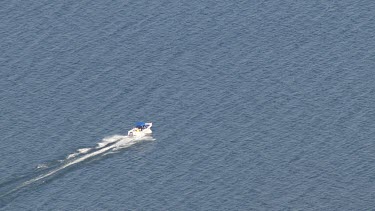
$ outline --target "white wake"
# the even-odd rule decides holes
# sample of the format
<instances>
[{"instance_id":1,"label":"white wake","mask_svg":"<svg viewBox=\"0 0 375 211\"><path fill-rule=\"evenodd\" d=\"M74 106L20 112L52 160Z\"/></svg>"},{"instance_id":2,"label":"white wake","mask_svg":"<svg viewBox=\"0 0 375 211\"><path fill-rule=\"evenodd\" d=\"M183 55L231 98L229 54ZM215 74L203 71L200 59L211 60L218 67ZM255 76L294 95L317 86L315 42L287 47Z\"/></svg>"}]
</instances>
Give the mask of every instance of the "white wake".
<instances>
[{"instance_id":1,"label":"white wake","mask_svg":"<svg viewBox=\"0 0 375 211\"><path fill-rule=\"evenodd\" d=\"M68 155L65 160L60 161L62 162L61 166L47 172L29 180L23 183L14 189L1 196L4 196L16 191L27 186L36 182L47 178L54 175L62 170L71 166L82 162L88 159L102 154L111 150L114 151L120 149L127 148L139 142L148 140L150 141L155 140L151 137L136 138L132 137L125 136L115 135L110 137L105 138L100 142L98 143L96 147L78 149L77 152ZM36 168L48 168L46 164L39 164Z\"/></svg>"}]
</instances>

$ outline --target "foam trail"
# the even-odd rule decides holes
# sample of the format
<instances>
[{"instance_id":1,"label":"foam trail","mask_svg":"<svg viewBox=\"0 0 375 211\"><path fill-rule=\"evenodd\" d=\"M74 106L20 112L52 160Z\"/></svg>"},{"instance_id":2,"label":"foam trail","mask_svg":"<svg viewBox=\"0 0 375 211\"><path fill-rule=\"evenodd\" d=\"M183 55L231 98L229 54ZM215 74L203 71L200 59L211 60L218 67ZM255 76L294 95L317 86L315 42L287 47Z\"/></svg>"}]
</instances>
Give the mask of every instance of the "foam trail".
<instances>
[{"instance_id":1,"label":"foam trail","mask_svg":"<svg viewBox=\"0 0 375 211\"><path fill-rule=\"evenodd\" d=\"M36 168L39 169L44 169L48 167L47 164L38 164Z\"/></svg>"},{"instance_id":2,"label":"foam trail","mask_svg":"<svg viewBox=\"0 0 375 211\"><path fill-rule=\"evenodd\" d=\"M37 181L43 179L56 173L57 172L62 170L72 165L76 164L94 156L101 154L114 148L116 148L122 145L123 144L127 143L127 147L132 145L136 142L130 142L118 143L119 142L122 140L120 139L116 139L117 143L109 146L104 148L102 148L96 151L85 155L72 161L71 161L64 165L58 168L40 176L28 181L22 184L24 185L28 185ZM122 141L126 140L124 136L123 135Z\"/></svg>"},{"instance_id":3,"label":"foam trail","mask_svg":"<svg viewBox=\"0 0 375 211\"><path fill-rule=\"evenodd\" d=\"M23 183L23 185L22 187L33 183L39 180L43 179L56 173L57 172L62 170L70 166L83 161L89 158L105 152L115 147L116 146L112 145L107 147L83 156L64 165L58 168L40 176Z\"/></svg>"},{"instance_id":4,"label":"foam trail","mask_svg":"<svg viewBox=\"0 0 375 211\"><path fill-rule=\"evenodd\" d=\"M127 137L128 136L115 135L113 136L104 138L101 142L98 143L96 149L98 149L108 145L108 144L116 142Z\"/></svg>"},{"instance_id":5,"label":"foam trail","mask_svg":"<svg viewBox=\"0 0 375 211\"><path fill-rule=\"evenodd\" d=\"M142 140L154 140L153 138L149 139L145 138L141 139L132 139L126 136L115 136L111 137L108 137L98 144L100 147L100 143L104 143L106 147L101 146L103 147L100 148L96 147L97 150L93 152L83 155L82 156L75 159L68 158L66 159L67 163L55 169L50 171L47 173L39 175L39 176L29 180L23 183L17 187L10 191L0 196L1 197L5 196L25 187L38 181L46 178L51 176L68 167L86 160L90 158L104 153L107 152L112 149L113 150L130 147L132 145ZM91 150L93 149L91 148L85 148L80 150L79 149L79 153L86 153ZM108 146L109 143L114 143L112 144Z\"/></svg>"},{"instance_id":6,"label":"foam trail","mask_svg":"<svg viewBox=\"0 0 375 211\"><path fill-rule=\"evenodd\" d=\"M91 148L84 148L76 150L79 151L68 155L66 158L66 159L70 159L75 157L81 154L84 154L91 150Z\"/></svg>"},{"instance_id":7,"label":"foam trail","mask_svg":"<svg viewBox=\"0 0 375 211\"><path fill-rule=\"evenodd\" d=\"M86 153L92 149L90 148L81 148L83 149L78 149L78 152L82 154Z\"/></svg>"}]
</instances>

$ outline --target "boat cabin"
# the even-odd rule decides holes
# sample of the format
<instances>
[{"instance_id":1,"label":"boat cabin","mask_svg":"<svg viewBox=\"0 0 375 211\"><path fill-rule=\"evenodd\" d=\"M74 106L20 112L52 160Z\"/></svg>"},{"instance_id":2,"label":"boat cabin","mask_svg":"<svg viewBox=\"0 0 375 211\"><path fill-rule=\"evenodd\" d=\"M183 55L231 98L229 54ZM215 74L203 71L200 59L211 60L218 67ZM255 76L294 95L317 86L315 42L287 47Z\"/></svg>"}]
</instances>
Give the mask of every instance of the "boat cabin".
<instances>
[{"instance_id":1,"label":"boat cabin","mask_svg":"<svg viewBox=\"0 0 375 211\"><path fill-rule=\"evenodd\" d=\"M141 130L146 128L147 127L145 122L137 122L136 124L136 128L140 129Z\"/></svg>"}]
</instances>

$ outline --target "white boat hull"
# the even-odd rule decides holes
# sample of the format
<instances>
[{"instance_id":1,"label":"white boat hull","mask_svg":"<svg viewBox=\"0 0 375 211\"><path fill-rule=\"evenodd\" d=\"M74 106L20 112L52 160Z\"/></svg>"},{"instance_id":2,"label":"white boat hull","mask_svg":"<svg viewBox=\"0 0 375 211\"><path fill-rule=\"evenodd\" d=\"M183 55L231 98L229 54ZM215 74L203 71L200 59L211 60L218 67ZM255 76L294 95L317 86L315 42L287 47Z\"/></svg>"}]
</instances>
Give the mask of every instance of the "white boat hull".
<instances>
[{"instance_id":1,"label":"white boat hull","mask_svg":"<svg viewBox=\"0 0 375 211\"><path fill-rule=\"evenodd\" d=\"M151 136L152 134L151 126L152 128L152 123L145 123L145 128L139 129L141 128L134 128L128 131L128 136L131 137L138 137Z\"/></svg>"}]
</instances>

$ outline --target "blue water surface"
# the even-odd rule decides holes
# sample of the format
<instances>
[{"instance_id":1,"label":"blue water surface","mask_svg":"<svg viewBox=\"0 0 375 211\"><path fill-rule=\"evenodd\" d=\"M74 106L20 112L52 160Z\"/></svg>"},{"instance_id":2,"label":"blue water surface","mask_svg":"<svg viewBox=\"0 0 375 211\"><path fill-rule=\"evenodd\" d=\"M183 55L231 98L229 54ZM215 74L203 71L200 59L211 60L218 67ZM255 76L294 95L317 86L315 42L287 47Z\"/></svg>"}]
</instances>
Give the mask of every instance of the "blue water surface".
<instances>
[{"instance_id":1,"label":"blue water surface","mask_svg":"<svg viewBox=\"0 0 375 211\"><path fill-rule=\"evenodd\" d=\"M5 1L0 8L0 210L375 210L375 2L370 0L336 1L209 1L130 0L96 1L51 0L31 1ZM94 148L103 138L124 135L138 121L153 122L153 141L141 141L123 148L104 152L65 167L67 156L83 148ZM39 177L57 169L50 176Z\"/></svg>"}]
</instances>

